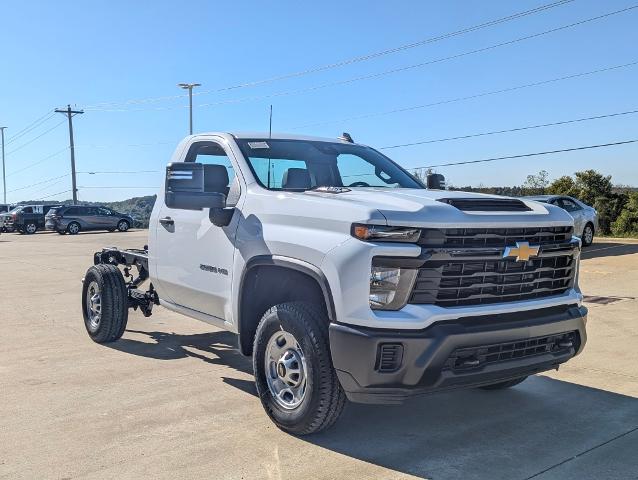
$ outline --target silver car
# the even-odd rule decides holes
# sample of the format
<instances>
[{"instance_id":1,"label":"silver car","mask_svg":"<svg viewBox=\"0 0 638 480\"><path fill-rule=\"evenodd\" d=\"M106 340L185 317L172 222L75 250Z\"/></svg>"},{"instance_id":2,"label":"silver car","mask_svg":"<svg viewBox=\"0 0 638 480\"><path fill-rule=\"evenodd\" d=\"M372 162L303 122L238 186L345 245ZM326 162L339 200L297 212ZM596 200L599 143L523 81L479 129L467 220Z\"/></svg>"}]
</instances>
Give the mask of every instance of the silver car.
<instances>
[{"instance_id":1,"label":"silver car","mask_svg":"<svg viewBox=\"0 0 638 480\"><path fill-rule=\"evenodd\" d=\"M76 234L81 231L96 230L118 231L125 232L133 225L134 221L130 215L117 212L109 208L100 206L62 206L60 207L52 208L47 214L45 218L45 226L47 230L54 230L61 234L67 233L72 234Z\"/></svg>"},{"instance_id":2,"label":"silver car","mask_svg":"<svg viewBox=\"0 0 638 480\"><path fill-rule=\"evenodd\" d=\"M593 241L594 235L598 228L598 212L592 207L587 205L579 200L569 196L561 195L539 195L535 196L529 196L524 198L536 201L552 204L560 207L567 211L574 219L574 234L580 237L584 246L589 246Z\"/></svg>"}]
</instances>

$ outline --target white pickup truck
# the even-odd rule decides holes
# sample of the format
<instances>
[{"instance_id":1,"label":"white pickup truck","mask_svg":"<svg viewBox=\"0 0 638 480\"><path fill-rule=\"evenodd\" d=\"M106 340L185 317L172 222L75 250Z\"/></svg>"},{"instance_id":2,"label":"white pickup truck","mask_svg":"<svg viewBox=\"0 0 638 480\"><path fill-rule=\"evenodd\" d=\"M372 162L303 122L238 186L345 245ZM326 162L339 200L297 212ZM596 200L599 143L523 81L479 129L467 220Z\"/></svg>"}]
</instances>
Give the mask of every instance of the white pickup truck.
<instances>
[{"instance_id":1,"label":"white pickup truck","mask_svg":"<svg viewBox=\"0 0 638 480\"><path fill-rule=\"evenodd\" d=\"M561 208L533 201L428 188L378 150L353 142L347 134L337 139L282 135L209 133L189 136L180 143L166 169L165 185L160 189L150 221L148 246L138 250L106 248L97 253L83 281L82 301L85 326L91 338L98 343L117 341L125 331L130 307L149 316L155 304L235 333L241 353L252 356L257 391L267 413L282 430L301 435L323 430L335 422L348 401L397 405L410 396L463 387L503 388L515 385L530 375L556 368L582 351L586 340L586 314L577 282L581 241L573 233L573 219Z\"/></svg>"}]
</instances>

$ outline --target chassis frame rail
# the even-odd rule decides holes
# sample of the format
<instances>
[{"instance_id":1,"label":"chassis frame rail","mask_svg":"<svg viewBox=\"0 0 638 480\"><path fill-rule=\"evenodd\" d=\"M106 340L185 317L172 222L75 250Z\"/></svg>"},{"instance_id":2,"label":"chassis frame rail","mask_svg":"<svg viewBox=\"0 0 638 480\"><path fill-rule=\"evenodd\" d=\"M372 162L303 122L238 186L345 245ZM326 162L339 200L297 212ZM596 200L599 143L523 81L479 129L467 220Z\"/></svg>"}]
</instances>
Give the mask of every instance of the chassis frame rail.
<instances>
[{"instance_id":1,"label":"chassis frame rail","mask_svg":"<svg viewBox=\"0 0 638 480\"><path fill-rule=\"evenodd\" d=\"M148 247L146 246L142 249L119 249L116 247L108 247L104 248L100 251L94 253L94 264L109 264L117 266L123 266L123 274L127 288L128 294L128 307L137 310L138 307L146 318L152 314L153 305L160 305L159 298L151 282L147 291L138 288L141 284L149 278L148 259ZM131 273L132 266L136 268L136 274Z\"/></svg>"}]
</instances>

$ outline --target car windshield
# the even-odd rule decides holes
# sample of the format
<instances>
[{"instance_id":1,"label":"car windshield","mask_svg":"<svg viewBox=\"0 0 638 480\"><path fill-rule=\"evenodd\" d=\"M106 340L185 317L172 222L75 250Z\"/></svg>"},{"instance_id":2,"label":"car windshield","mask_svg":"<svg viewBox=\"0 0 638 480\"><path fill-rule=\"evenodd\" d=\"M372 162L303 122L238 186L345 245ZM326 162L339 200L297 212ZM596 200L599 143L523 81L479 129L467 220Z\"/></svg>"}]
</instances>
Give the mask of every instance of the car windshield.
<instances>
[{"instance_id":1,"label":"car windshield","mask_svg":"<svg viewBox=\"0 0 638 480\"><path fill-rule=\"evenodd\" d=\"M16 206L18 207L15 207L8 212L9 213L16 213L22 209L24 207L20 206Z\"/></svg>"},{"instance_id":2,"label":"car windshield","mask_svg":"<svg viewBox=\"0 0 638 480\"><path fill-rule=\"evenodd\" d=\"M238 139L238 143L256 178L263 187L273 190L303 191L319 187L360 187L407 188L420 189L424 187L408 173L388 158L371 148L353 144L303 140L259 139Z\"/></svg>"}]
</instances>

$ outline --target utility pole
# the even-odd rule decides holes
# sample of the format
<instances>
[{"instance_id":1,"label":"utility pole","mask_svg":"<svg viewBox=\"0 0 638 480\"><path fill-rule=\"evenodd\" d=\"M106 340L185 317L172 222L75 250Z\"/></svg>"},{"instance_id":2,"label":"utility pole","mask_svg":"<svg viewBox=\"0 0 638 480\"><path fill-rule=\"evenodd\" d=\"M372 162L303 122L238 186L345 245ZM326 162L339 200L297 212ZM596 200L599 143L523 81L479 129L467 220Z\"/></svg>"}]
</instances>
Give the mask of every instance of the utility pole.
<instances>
[{"instance_id":1,"label":"utility pole","mask_svg":"<svg viewBox=\"0 0 638 480\"><path fill-rule=\"evenodd\" d=\"M55 112L60 113L67 115L68 121L69 130L70 146L71 166L72 174L72 194L73 204L76 205L77 203L76 170L75 165L74 143L73 132L72 117L76 114L81 114L85 113L81 110L72 110L69 104L66 109L55 109Z\"/></svg>"},{"instance_id":2,"label":"utility pole","mask_svg":"<svg viewBox=\"0 0 638 480\"><path fill-rule=\"evenodd\" d=\"M5 147L4 130L8 127L0 127L1 136L2 154L2 162L3 184L3 196L4 198L3 203L7 204L6 195L6 187L5 164Z\"/></svg>"},{"instance_id":3,"label":"utility pole","mask_svg":"<svg viewBox=\"0 0 638 480\"><path fill-rule=\"evenodd\" d=\"M183 89L187 89L189 92L189 134L192 135L193 133L193 114L192 95L192 91L194 87L202 86L198 83L179 83L178 86Z\"/></svg>"}]
</instances>

